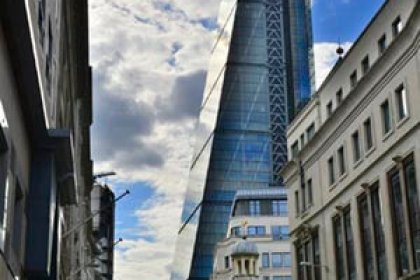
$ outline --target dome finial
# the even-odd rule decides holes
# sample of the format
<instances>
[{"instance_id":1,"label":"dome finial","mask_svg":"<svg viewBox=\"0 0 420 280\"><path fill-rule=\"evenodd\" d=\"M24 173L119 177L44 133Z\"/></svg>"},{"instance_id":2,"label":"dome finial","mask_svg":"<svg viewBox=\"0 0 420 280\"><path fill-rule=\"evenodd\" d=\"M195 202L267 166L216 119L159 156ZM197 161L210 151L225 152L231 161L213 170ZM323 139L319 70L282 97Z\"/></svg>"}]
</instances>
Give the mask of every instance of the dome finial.
<instances>
[{"instance_id":1,"label":"dome finial","mask_svg":"<svg viewBox=\"0 0 420 280\"><path fill-rule=\"evenodd\" d=\"M339 37L338 39L338 49L337 47L336 52L340 59L341 59L344 53L344 50L342 46L341 45L341 41Z\"/></svg>"}]
</instances>

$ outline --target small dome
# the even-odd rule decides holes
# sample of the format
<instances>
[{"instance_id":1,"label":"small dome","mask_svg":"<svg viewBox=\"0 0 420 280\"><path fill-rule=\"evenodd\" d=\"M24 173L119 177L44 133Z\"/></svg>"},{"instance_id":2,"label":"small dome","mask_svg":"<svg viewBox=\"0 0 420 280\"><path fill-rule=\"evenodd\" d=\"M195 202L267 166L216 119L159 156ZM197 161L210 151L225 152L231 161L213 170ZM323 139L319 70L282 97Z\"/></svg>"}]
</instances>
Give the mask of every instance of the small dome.
<instances>
[{"instance_id":1,"label":"small dome","mask_svg":"<svg viewBox=\"0 0 420 280\"><path fill-rule=\"evenodd\" d=\"M246 255L259 255L258 249L255 243L242 239L234 245L232 249L231 256Z\"/></svg>"}]
</instances>

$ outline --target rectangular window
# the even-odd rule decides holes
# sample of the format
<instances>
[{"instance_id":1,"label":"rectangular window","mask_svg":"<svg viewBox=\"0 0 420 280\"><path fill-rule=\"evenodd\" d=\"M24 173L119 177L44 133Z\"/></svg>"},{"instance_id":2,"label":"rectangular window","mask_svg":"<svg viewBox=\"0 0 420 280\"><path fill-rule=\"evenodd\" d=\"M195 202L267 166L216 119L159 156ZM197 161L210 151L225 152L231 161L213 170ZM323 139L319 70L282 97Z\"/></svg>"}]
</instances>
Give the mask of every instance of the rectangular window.
<instances>
[{"instance_id":1,"label":"rectangular window","mask_svg":"<svg viewBox=\"0 0 420 280\"><path fill-rule=\"evenodd\" d=\"M346 171L345 155L344 151L344 147L342 146L338 149L337 153L338 157L339 173L340 176L344 175Z\"/></svg>"},{"instance_id":2,"label":"rectangular window","mask_svg":"<svg viewBox=\"0 0 420 280\"><path fill-rule=\"evenodd\" d=\"M331 116L333 109L333 104L331 100L326 106L327 118Z\"/></svg>"},{"instance_id":3,"label":"rectangular window","mask_svg":"<svg viewBox=\"0 0 420 280\"><path fill-rule=\"evenodd\" d=\"M358 80L357 79L357 71L355 70L350 76L350 83L352 90L356 85Z\"/></svg>"},{"instance_id":4,"label":"rectangular window","mask_svg":"<svg viewBox=\"0 0 420 280\"><path fill-rule=\"evenodd\" d=\"M308 199L308 206L313 204L313 196L312 183L312 179L309 179L307 182Z\"/></svg>"},{"instance_id":5,"label":"rectangular window","mask_svg":"<svg viewBox=\"0 0 420 280\"><path fill-rule=\"evenodd\" d=\"M329 179L329 185L330 185L334 184L335 180L335 170L334 157L330 157L328 161L328 165Z\"/></svg>"},{"instance_id":6,"label":"rectangular window","mask_svg":"<svg viewBox=\"0 0 420 280\"><path fill-rule=\"evenodd\" d=\"M344 249L343 234L342 229L341 216L336 216L333 221L334 237L336 268L336 279L341 280L341 279L345 279L345 268Z\"/></svg>"},{"instance_id":7,"label":"rectangular window","mask_svg":"<svg viewBox=\"0 0 420 280\"><path fill-rule=\"evenodd\" d=\"M305 144L305 135L302 133L300 137L301 147L302 150Z\"/></svg>"},{"instance_id":8,"label":"rectangular window","mask_svg":"<svg viewBox=\"0 0 420 280\"><path fill-rule=\"evenodd\" d=\"M394 21L392 24L392 27L393 37L396 38L402 30L403 29L403 25L400 17L398 16Z\"/></svg>"},{"instance_id":9,"label":"rectangular window","mask_svg":"<svg viewBox=\"0 0 420 280\"><path fill-rule=\"evenodd\" d=\"M394 245L396 253L395 260L397 264L397 272L399 277L405 274L409 271L408 262L407 243L407 239L405 229L406 222L404 216L404 205L399 174L399 170L394 170L388 174L388 179L390 186L390 198L392 203L391 207L393 216L392 221L393 221L394 237Z\"/></svg>"},{"instance_id":10,"label":"rectangular window","mask_svg":"<svg viewBox=\"0 0 420 280\"><path fill-rule=\"evenodd\" d=\"M282 267L282 260L281 253L272 253L272 267Z\"/></svg>"},{"instance_id":11,"label":"rectangular window","mask_svg":"<svg viewBox=\"0 0 420 280\"><path fill-rule=\"evenodd\" d=\"M385 51L387 46L386 45L386 36L384 33L383 35L378 41L378 51L379 55L382 55Z\"/></svg>"},{"instance_id":12,"label":"rectangular window","mask_svg":"<svg viewBox=\"0 0 420 280\"><path fill-rule=\"evenodd\" d=\"M297 191L295 191L295 207L296 215L299 215L300 213L300 205L299 196L299 192Z\"/></svg>"},{"instance_id":13,"label":"rectangular window","mask_svg":"<svg viewBox=\"0 0 420 280\"><path fill-rule=\"evenodd\" d=\"M388 279L387 266L385 247L385 239L382 221L381 208L380 203L379 190L379 186L377 182L371 192L371 199L374 234L374 238L376 247L376 258L378 274L378 280L384 280Z\"/></svg>"},{"instance_id":14,"label":"rectangular window","mask_svg":"<svg viewBox=\"0 0 420 280\"><path fill-rule=\"evenodd\" d=\"M273 240L288 240L289 238L289 230L288 226L273 226L271 227L272 235Z\"/></svg>"},{"instance_id":15,"label":"rectangular window","mask_svg":"<svg viewBox=\"0 0 420 280\"><path fill-rule=\"evenodd\" d=\"M347 270L349 278L349 279L354 280L356 279L356 268L355 263L353 234L352 229L351 220L351 216L350 207L348 207L344 210L343 214L345 241L346 248L347 264Z\"/></svg>"},{"instance_id":16,"label":"rectangular window","mask_svg":"<svg viewBox=\"0 0 420 280\"><path fill-rule=\"evenodd\" d=\"M389 101L387 100L381 104L382 123L383 127L383 134L387 134L391 129L392 127L391 123L392 123Z\"/></svg>"},{"instance_id":17,"label":"rectangular window","mask_svg":"<svg viewBox=\"0 0 420 280\"><path fill-rule=\"evenodd\" d=\"M313 269L314 269L314 280L320 280L322 279L321 266L321 260L319 242L319 238L317 233L312 236L312 250L313 264L315 265Z\"/></svg>"},{"instance_id":18,"label":"rectangular window","mask_svg":"<svg viewBox=\"0 0 420 280\"><path fill-rule=\"evenodd\" d=\"M396 100L397 104L398 116L399 120L401 120L408 116L408 109L406 91L404 85L400 85L395 92Z\"/></svg>"},{"instance_id":19,"label":"rectangular window","mask_svg":"<svg viewBox=\"0 0 420 280\"><path fill-rule=\"evenodd\" d=\"M270 280L270 276L263 276L263 280Z\"/></svg>"},{"instance_id":20,"label":"rectangular window","mask_svg":"<svg viewBox=\"0 0 420 280\"><path fill-rule=\"evenodd\" d=\"M313 123L307 128L306 132L307 136L307 139L308 141L311 140L315 133L315 124Z\"/></svg>"},{"instance_id":21,"label":"rectangular window","mask_svg":"<svg viewBox=\"0 0 420 280\"><path fill-rule=\"evenodd\" d=\"M363 75L364 75L369 71L370 67L369 57L367 54L363 60L362 59L361 66Z\"/></svg>"},{"instance_id":22,"label":"rectangular window","mask_svg":"<svg viewBox=\"0 0 420 280\"><path fill-rule=\"evenodd\" d=\"M262 253L262 266L263 268L267 268L270 267L270 260L269 253Z\"/></svg>"},{"instance_id":23,"label":"rectangular window","mask_svg":"<svg viewBox=\"0 0 420 280\"><path fill-rule=\"evenodd\" d=\"M414 163L414 159L412 156L404 161L404 174L407 191L407 204L409 212L410 226L410 232L412 241L412 245L414 260L415 268L416 270L420 268L420 210L419 197L416 178L416 172Z\"/></svg>"},{"instance_id":24,"label":"rectangular window","mask_svg":"<svg viewBox=\"0 0 420 280\"><path fill-rule=\"evenodd\" d=\"M274 216L287 216L288 212L287 205L287 200L273 200L272 203L272 212Z\"/></svg>"},{"instance_id":25,"label":"rectangular window","mask_svg":"<svg viewBox=\"0 0 420 280\"><path fill-rule=\"evenodd\" d=\"M369 118L363 123L365 138L365 142L366 150L370 150L373 146L373 138L372 127L372 123L370 118Z\"/></svg>"},{"instance_id":26,"label":"rectangular window","mask_svg":"<svg viewBox=\"0 0 420 280\"><path fill-rule=\"evenodd\" d=\"M249 203L249 212L251 216L259 216L261 213L260 201L258 200L250 200Z\"/></svg>"},{"instance_id":27,"label":"rectangular window","mask_svg":"<svg viewBox=\"0 0 420 280\"><path fill-rule=\"evenodd\" d=\"M266 231L265 230L265 226L249 226L248 229L248 235L251 236L261 236L265 235Z\"/></svg>"},{"instance_id":28,"label":"rectangular window","mask_svg":"<svg viewBox=\"0 0 420 280\"><path fill-rule=\"evenodd\" d=\"M361 240L363 251L362 253L363 257L363 263L364 275L365 279L375 279L374 272L374 262L372 249L371 228L370 217L369 206L366 194L359 197L358 204L359 210L360 230Z\"/></svg>"},{"instance_id":29,"label":"rectangular window","mask_svg":"<svg viewBox=\"0 0 420 280\"><path fill-rule=\"evenodd\" d=\"M295 141L292 145L291 150L292 158L294 158L298 155L299 151L299 145L298 141Z\"/></svg>"},{"instance_id":30,"label":"rectangular window","mask_svg":"<svg viewBox=\"0 0 420 280\"><path fill-rule=\"evenodd\" d=\"M337 106L341 104L343 100L343 91L341 87L336 93L336 96Z\"/></svg>"},{"instance_id":31,"label":"rectangular window","mask_svg":"<svg viewBox=\"0 0 420 280\"><path fill-rule=\"evenodd\" d=\"M225 256L224 261L225 269L228 269L230 267L230 263L229 256Z\"/></svg>"},{"instance_id":32,"label":"rectangular window","mask_svg":"<svg viewBox=\"0 0 420 280\"><path fill-rule=\"evenodd\" d=\"M352 135L353 153L353 160L355 163L359 161L361 158L361 149L360 145L359 132L357 131Z\"/></svg>"},{"instance_id":33,"label":"rectangular window","mask_svg":"<svg viewBox=\"0 0 420 280\"><path fill-rule=\"evenodd\" d=\"M231 230L231 236L240 236L241 234L241 227L232 227Z\"/></svg>"},{"instance_id":34,"label":"rectangular window","mask_svg":"<svg viewBox=\"0 0 420 280\"><path fill-rule=\"evenodd\" d=\"M302 203L302 211L305 212L307 208L307 204L306 191L306 187L305 182L302 182L301 187Z\"/></svg>"}]
</instances>

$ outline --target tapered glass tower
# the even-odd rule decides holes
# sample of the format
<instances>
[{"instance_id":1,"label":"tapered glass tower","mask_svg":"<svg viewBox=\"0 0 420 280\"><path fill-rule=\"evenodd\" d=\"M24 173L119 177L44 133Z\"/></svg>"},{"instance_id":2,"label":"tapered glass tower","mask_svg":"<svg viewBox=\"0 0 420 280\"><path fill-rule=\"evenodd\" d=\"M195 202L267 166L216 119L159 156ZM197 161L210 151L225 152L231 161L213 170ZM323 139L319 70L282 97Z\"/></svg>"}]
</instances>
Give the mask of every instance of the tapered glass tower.
<instances>
[{"instance_id":1,"label":"tapered glass tower","mask_svg":"<svg viewBox=\"0 0 420 280\"><path fill-rule=\"evenodd\" d=\"M309 0L222 0L218 21L219 31L212 53L196 137L196 145L190 170L189 183L184 205L171 276L171 280L198 280L207 279L212 272L215 244L225 237L231 212L232 201L238 189L258 189L270 187L282 187L282 181L278 174L282 166L287 160L286 127L298 109L310 98L313 82L311 21Z\"/></svg>"}]
</instances>

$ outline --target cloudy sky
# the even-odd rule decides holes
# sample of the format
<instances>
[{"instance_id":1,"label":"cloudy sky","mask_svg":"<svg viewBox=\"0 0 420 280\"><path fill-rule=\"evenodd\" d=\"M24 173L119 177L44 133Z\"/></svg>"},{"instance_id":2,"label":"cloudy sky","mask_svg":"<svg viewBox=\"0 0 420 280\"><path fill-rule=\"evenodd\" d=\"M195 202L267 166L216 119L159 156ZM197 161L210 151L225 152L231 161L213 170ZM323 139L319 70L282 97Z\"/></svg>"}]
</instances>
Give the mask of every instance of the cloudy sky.
<instances>
[{"instance_id":1,"label":"cloudy sky","mask_svg":"<svg viewBox=\"0 0 420 280\"><path fill-rule=\"evenodd\" d=\"M187 172L192 152L194 126L201 101L209 55L215 34L215 24L220 0L90 0L90 29L91 61L94 71L94 124L92 130L92 148L96 172L114 170L119 176L107 182L112 184L117 195L129 188L132 194L117 204L116 237L124 237L124 242L118 245L115 263L115 280L168 279L184 194L186 189ZM312 0L317 86L321 83L336 60L335 50L339 39L347 49L357 37L384 0Z\"/></svg>"}]
</instances>

